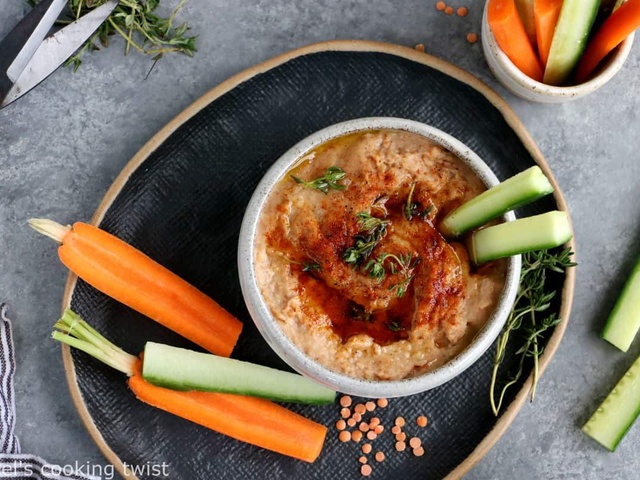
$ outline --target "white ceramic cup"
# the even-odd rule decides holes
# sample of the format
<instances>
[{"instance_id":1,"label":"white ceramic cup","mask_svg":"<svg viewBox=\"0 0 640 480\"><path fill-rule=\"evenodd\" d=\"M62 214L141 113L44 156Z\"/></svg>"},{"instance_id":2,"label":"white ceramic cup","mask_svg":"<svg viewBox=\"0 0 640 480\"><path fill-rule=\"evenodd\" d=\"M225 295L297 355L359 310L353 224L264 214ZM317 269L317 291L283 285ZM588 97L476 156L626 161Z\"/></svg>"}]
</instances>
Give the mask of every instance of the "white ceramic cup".
<instances>
[{"instance_id":1,"label":"white ceramic cup","mask_svg":"<svg viewBox=\"0 0 640 480\"><path fill-rule=\"evenodd\" d=\"M396 381L376 381L353 378L331 370L310 358L296 346L290 338L285 335L273 317L264 299L256 278L254 246L261 212L272 189L302 157L321 144L333 139L353 132L386 129L409 131L421 135L446 148L470 166L489 188L500 182L486 164L464 144L438 129L418 122L398 118L374 117L353 120L330 126L307 137L294 146L278 159L267 172L257 187L249 203L244 216L239 237L238 258L239 273L242 291L248 310L258 329L272 349L295 370L337 391L359 396L376 398L405 396L428 390L449 381L472 365L492 344L500 332L509 314L518 288L521 264L521 257L517 255L509 258L505 284L496 309L468 347L451 360L434 370L418 376ZM511 212L504 216L505 221L515 220L515 215Z\"/></svg>"},{"instance_id":2,"label":"white ceramic cup","mask_svg":"<svg viewBox=\"0 0 640 480\"><path fill-rule=\"evenodd\" d=\"M488 2L486 2L482 19L482 29L481 33L483 50L485 58L491 71L502 85L517 96L533 102L546 103L560 103L576 99L592 93L608 82L620 69L624 63L631 49L635 34L631 34L611 53L597 69L595 75L585 82L577 85L559 87L549 85L533 80L519 70L499 47L488 24L487 14Z\"/></svg>"}]
</instances>

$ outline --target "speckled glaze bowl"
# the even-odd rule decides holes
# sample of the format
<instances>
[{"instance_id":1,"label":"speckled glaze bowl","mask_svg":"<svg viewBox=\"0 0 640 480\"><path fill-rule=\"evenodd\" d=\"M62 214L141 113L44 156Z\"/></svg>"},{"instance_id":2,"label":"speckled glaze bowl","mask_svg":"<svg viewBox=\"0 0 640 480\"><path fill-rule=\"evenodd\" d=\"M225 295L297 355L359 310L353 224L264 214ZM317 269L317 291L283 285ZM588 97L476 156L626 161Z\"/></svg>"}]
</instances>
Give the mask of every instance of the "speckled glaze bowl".
<instances>
[{"instance_id":1,"label":"speckled glaze bowl","mask_svg":"<svg viewBox=\"0 0 640 480\"><path fill-rule=\"evenodd\" d=\"M320 144L344 135L361 131L386 129L401 130L419 134L444 147L470 166L489 188L500 182L485 163L464 144L440 130L418 122L397 118L375 117L351 120L328 127L309 136L294 146L278 159L267 172L257 187L247 207L240 231L238 251L238 266L242 293L250 314L259 331L274 351L295 370L337 391L364 397L400 397L432 389L450 380L471 366L492 344L502 329L513 303L518 287L521 263L520 255L509 258L505 284L496 309L481 330L466 349L445 364L425 374L397 381L373 381L354 378L331 370L308 357L284 333L271 314L258 285L255 268L255 240L261 212L272 189L299 160ZM504 216L505 221L515 220L514 213L509 213Z\"/></svg>"},{"instance_id":2,"label":"speckled glaze bowl","mask_svg":"<svg viewBox=\"0 0 640 480\"><path fill-rule=\"evenodd\" d=\"M485 6L482 21L481 33L484 56L491 71L502 85L517 96L533 102L544 103L560 103L570 101L592 93L607 83L621 68L628 56L632 46L635 33L628 36L603 62L589 80L581 84L561 87L548 85L534 80L523 73L516 67L498 45L489 26L487 18L487 2Z\"/></svg>"}]
</instances>

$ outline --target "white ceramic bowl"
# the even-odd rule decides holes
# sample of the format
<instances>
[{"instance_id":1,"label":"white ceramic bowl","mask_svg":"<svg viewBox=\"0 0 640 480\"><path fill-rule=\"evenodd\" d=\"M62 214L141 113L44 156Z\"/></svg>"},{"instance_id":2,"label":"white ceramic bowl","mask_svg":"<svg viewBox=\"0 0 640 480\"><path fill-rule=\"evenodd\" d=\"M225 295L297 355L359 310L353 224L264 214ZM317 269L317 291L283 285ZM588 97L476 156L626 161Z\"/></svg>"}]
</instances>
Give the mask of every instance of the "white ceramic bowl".
<instances>
[{"instance_id":1,"label":"white ceramic bowl","mask_svg":"<svg viewBox=\"0 0 640 480\"><path fill-rule=\"evenodd\" d=\"M557 87L549 85L533 80L519 70L499 47L488 24L487 15L487 8L488 2L486 2L482 20L481 32L483 52L490 69L502 85L516 95L530 101L542 103L560 103L576 99L592 93L608 82L620 69L627 58L633 44L634 34L626 38L604 61L603 65L599 66L594 75L586 82L577 85Z\"/></svg>"},{"instance_id":2,"label":"white ceramic bowl","mask_svg":"<svg viewBox=\"0 0 640 480\"><path fill-rule=\"evenodd\" d=\"M518 288L521 260L519 255L509 258L506 282L497 307L483 328L464 351L442 366L430 372L414 377L397 381L374 381L357 379L331 370L308 357L283 333L266 304L257 282L254 259L254 248L259 220L264 205L272 189L299 159L319 145L337 137L359 131L387 129L402 130L417 133L441 145L456 155L471 167L487 186L498 184L498 179L484 162L466 146L446 133L424 124L404 119L376 117L353 120L331 126L315 133L299 142L278 159L267 172L257 187L247 207L240 232L238 252L238 263L242 292L250 314L263 337L279 356L295 370L337 391L364 397L394 397L410 395L436 387L460 374L475 362L492 344L503 327L512 305ZM513 212L505 215L506 222L515 219Z\"/></svg>"}]
</instances>

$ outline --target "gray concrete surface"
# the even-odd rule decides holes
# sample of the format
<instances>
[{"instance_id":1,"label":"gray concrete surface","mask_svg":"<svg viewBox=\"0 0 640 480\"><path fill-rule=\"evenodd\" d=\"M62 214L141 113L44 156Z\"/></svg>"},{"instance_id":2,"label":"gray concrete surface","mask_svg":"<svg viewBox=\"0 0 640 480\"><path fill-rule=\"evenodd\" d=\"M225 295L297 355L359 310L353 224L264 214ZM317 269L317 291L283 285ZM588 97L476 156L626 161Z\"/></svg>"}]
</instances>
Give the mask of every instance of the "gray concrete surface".
<instances>
[{"instance_id":1,"label":"gray concrete surface","mask_svg":"<svg viewBox=\"0 0 640 480\"><path fill-rule=\"evenodd\" d=\"M24 225L27 217L48 216L66 222L89 218L115 176L151 135L202 94L231 75L282 52L317 41L350 38L381 40L411 46L424 42L428 51L477 75L503 95L519 115L551 165L573 212L580 264L573 313L562 345L542 380L535 403L527 404L497 446L467 475L469 479L553 478L558 479L638 479L640 468L640 427L634 427L615 454L610 454L586 438L578 429L597 403L640 352L639 341L624 355L598 339L598 333L640 249L640 97L640 50L636 44L623 70L605 88L582 100L557 106L531 104L513 97L496 84L483 59L480 44L470 45L465 40L466 32L480 32L481 0L451 0L450 4L470 6L470 14L465 19L436 12L433 0L254 0L239 2L220 0L189 0L180 18L188 20L199 39L197 57L170 56L163 59L145 81L150 61L135 53L125 57L117 40L110 49L87 56L78 73L63 68L23 99L0 114L0 299L11 303L17 351L17 431L24 450L61 463L104 464L104 460L83 427L70 401L58 347L48 338L52 321L58 315L66 271L56 259L55 250ZM28 9L23 0L3 0L0 20L2 38Z\"/></svg>"}]
</instances>

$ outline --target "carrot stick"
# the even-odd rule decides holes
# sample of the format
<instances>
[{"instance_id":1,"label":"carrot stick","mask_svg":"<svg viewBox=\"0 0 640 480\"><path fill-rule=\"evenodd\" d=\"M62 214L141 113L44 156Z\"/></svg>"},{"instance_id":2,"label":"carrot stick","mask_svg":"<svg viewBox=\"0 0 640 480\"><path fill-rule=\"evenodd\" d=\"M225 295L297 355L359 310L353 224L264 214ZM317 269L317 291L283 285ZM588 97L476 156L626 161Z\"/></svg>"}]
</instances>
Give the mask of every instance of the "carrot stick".
<instances>
[{"instance_id":1,"label":"carrot stick","mask_svg":"<svg viewBox=\"0 0 640 480\"><path fill-rule=\"evenodd\" d=\"M552 42L555 29L562 6L562 0L534 0L534 16L535 20L538 50L544 68L546 66Z\"/></svg>"},{"instance_id":2,"label":"carrot stick","mask_svg":"<svg viewBox=\"0 0 640 480\"><path fill-rule=\"evenodd\" d=\"M61 243L57 253L63 264L78 276L98 290L154 320L213 353L222 356L230 356L242 329L242 323L225 310L212 299L138 250L114 236L96 227L79 222L68 228L49 220L33 219L28 222L33 228Z\"/></svg>"},{"instance_id":3,"label":"carrot stick","mask_svg":"<svg viewBox=\"0 0 640 480\"><path fill-rule=\"evenodd\" d=\"M521 19L516 8L514 0L489 0L488 11L488 22L498 45L514 64L519 69L526 75L537 81L542 81L543 75L543 70L532 45L529 40Z\"/></svg>"},{"instance_id":4,"label":"carrot stick","mask_svg":"<svg viewBox=\"0 0 640 480\"><path fill-rule=\"evenodd\" d=\"M125 352L105 338L74 312L67 309L54 327L53 339L85 352L98 360L127 375L129 387L140 401L223 434L242 441L308 462L314 462L321 452L327 432L326 427L267 400L238 395L202 392L182 392L155 386L143 379L140 359Z\"/></svg>"},{"instance_id":5,"label":"carrot stick","mask_svg":"<svg viewBox=\"0 0 640 480\"><path fill-rule=\"evenodd\" d=\"M327 428L268 400L238 395L201 392L179 392L152 385L144 380L137 364L135 374L127 380L129 387L140 401L241 441L309 462L315 461L321 452L326 434Z\"/></svg>"},{"instance_id":6,"label":"carrot stick","mask_svg":"<svg viewBox=\"0 0 640 480\"><path fill-rule=\"evenodd\" d=\"M605 56L623 41L628 36L640 26L640 0L629 0L624 3L607 18L593 38L590 40L584 53L577 67L575 75L575 79L577 83L581 83L587 80L589 76L595 69Z\"/></svg>"}]
</instances>

